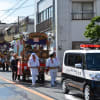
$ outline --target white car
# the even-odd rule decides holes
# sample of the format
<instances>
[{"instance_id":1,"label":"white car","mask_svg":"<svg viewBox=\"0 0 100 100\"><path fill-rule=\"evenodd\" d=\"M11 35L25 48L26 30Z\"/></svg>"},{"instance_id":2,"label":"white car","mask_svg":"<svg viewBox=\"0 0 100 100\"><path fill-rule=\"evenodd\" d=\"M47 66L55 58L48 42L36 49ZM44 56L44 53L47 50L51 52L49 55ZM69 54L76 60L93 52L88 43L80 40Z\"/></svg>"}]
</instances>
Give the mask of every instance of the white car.
<instances>
[{"instance_id":1,"label":"white car","mask_svg":"<svg viewBox=\"0 0 100 100\"><path fill-rule=\"evenodd\" d=\"M97 97L100 97L100 50L68 50L64 52L62 73L62 88L64 92L65 93L69 93L69 91L75 89L73 90L77 90L83 93L84 97L84 100L93 100Z\"/></svg>"}]
</instances>

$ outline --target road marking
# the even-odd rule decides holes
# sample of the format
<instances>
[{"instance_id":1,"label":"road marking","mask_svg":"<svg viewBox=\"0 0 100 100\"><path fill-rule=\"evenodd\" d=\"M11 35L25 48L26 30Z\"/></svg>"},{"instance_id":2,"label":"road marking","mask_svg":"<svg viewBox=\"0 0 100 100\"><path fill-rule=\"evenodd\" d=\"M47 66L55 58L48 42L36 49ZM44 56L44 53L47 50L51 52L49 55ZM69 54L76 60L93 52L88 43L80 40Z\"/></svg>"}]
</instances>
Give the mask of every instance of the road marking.
<instances>
[{"instance_id":1,"label":"road marking","mask_svg":"<svg viewBox=\"0 0 100 100\"><path fill-rule=\"evenodd\" d=\"M18 87L23 89L29 92L39 96L45 99L46 100L54 100L54 99L45 95L31 89L25 87L25 86L18 84L15 83L17 82L13 82L9 80L8 80L5 78L0 76L0 80L1 79L9 83L13 84Z\"/></svg>"}]
</instances>

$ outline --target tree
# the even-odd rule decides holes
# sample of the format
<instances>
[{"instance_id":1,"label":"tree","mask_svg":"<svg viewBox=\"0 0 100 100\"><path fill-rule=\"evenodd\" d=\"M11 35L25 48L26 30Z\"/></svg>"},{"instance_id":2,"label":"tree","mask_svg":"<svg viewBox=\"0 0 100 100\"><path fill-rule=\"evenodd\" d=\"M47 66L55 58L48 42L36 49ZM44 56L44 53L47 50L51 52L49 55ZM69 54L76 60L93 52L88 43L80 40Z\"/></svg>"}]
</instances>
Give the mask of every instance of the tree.
<instances>
[{"instance_id":1,"label":"tree","mask_svg":"<svg viewBox=\"0 0 100 100\"><path fill-rule=\"evenodd\" d=\"M100 38L100 16L97 16L95 17L91 20L90 25L89 23L87 27L86 28L86 32L85 30L84 36L87 38L89 38L90 42L95 43L99 42Z\"/></svg>"}]
</instances>

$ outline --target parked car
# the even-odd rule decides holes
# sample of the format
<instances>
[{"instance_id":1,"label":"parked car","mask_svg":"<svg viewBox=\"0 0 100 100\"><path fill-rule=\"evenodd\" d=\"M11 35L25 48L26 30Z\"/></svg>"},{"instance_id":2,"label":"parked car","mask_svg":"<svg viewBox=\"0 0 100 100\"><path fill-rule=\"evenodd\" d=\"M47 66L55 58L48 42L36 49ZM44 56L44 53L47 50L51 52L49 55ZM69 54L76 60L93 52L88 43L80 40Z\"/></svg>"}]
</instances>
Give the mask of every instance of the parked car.
<instances>
[{"instance_id":1,"label":"parked car","mask_svg":"<svg viewBox=\"0 0 100 100\"><path fill-rule=\"evenodd\" d=\"M76 90L80 92L84 95L84 100L93 100L97 97L100 97L100 50L68 50L64 52L62 71L62 88L64 93L69 93L70 90Z\"/></svg>"}]
</instances>

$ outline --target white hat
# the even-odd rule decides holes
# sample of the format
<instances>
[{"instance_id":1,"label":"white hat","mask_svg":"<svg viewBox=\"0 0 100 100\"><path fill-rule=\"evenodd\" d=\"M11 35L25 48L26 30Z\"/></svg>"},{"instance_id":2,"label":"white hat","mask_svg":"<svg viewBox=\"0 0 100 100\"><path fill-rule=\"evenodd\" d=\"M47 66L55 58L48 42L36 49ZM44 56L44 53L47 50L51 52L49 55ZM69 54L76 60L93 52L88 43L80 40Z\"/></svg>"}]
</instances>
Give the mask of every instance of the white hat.
<instances>
[{"instance_id":1,"label":"white hat","mask_svg":"<svg viewBox=\"0 0 100 100\"><path fill-rule=\"evenodd\" d=\"M54 51L50 51L49 54L50 55L54 53Z\"/></svg>"},{"instance_id":2,"label":"white hat","mask_svg":"<svg viewBox=\"0 0 100 100\"><path fill-rule=\"evenodd\" d=\"M35 54L37 53L32 53L29 59L32 59L33 54L36 58L36 60L39 60L39 57Z\"/></svg>"}]
</instances>

